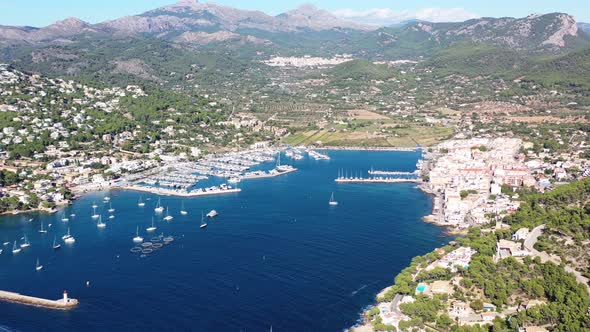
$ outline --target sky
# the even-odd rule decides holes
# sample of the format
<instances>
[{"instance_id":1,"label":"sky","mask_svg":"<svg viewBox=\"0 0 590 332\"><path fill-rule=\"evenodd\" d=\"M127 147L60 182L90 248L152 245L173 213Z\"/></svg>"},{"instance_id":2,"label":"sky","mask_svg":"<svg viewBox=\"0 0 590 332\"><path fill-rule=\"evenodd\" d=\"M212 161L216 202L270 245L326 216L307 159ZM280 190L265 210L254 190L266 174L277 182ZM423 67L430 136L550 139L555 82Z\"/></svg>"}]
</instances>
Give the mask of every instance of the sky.
<instances>
[{"instance_id":1,"label":"sky","mask_svg":"<svg viewBox=\"0 0 590 332\"><path fill-rule=\"evenodd\" d=\"M329 11L342 18L362 23L378 25L386 25L410 19L419 19L436 22L447 21L463 21L467 19L484 16L491 17L522 17L535 13L564 12L574 15L579 22L590 22L590 1L574 0L441 0L416 0L410 1L386 0L229 0L215 0L217 4L246 9L260 10L273 15L293 9L305 2ZM95 23L128 15L135 15L165 5L174 3L176 0L0 0L0 25L34 26L41 27L69 17L76 17L91 23Z\"/></svg>"}]
</instances>

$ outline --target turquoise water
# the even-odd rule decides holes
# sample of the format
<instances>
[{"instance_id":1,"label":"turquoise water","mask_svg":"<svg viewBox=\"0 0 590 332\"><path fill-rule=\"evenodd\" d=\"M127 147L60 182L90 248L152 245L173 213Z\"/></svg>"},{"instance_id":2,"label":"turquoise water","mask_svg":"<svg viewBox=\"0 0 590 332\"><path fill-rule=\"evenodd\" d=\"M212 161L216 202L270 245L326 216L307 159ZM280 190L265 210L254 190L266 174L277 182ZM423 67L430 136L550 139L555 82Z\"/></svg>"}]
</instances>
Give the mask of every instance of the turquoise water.
<instances>
[{"instance_id":1,"label":"turquoise water","mask_svg":"<svg viewBox=\"0 0 590 332\"><path fill-rule=\"evenodd\" d=\"M431 199L412 184L337 184L333 181L340 169L367 171L369 167L413 171L419 153L348 151L330 151L331 161L302 160L289 162L300 170L282 177L243 181L240 194L183 199L189 215L180 216L181 198L162 197L162 204L169 207L174 219L168 223L157 217L157 234L173 235L176 241L145 257L130 252L137 224L145 237L145 228L150 225L157 196L126 191L87 194L66 209L66 214L76 213L77 217L65 224L59 215L25 215L0 217L0 241L12 242L26 234L33 246L14 256L8 246L0 256L0 289L49 298L59 298L64 289L82 302L77 309L67 312L0 303L0 325L19 331L59 330L110 331L152 330L233 331L282 331L339 331L355 323L361 310L372 302L376 293L391 283L395 275L408 264L413 256L423 254L448 241L441 229L419 221L431 208ZM107 229L99 230L91 217L93 200L105 217L107 207L101 200L106 194L111 196L116 219L107 221ZM76 242L73 246L64 245L58 252L50 249L55 235L60 239L69 225ZM208 212L213 208L221 214L204 230L199 229L201 211ZM41 222L54 224L47 234L37 233ZM333 207L327 205L332 191L340 205ZM146 208L139 208L136 203L141 195L146 199ZM45 268L37 273L34 268L38 257Z\"/></svg>"}]
</instances>

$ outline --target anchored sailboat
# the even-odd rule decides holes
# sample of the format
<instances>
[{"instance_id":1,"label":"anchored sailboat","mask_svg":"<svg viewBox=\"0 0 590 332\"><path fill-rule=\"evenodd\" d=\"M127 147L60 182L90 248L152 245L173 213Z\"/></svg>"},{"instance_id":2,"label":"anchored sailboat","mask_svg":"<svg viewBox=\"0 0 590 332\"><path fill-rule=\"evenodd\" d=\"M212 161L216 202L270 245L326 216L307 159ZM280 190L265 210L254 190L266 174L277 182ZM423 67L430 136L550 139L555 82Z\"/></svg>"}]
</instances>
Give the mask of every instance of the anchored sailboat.
<instances>
[{"instance_id":1,"label":"anchored sailboat","mask_svg":"<svg viewBox=\"0 0 590 332\"><path fill-rule=\"evenodd\" d=\"M54 238L53 244L52 248L55 250L59 249L61 248L61 244L57 243L56 238L55 236Z\"/></svg>"},{"instance_id":2,"label":"anchored sailboat","mask_svg":"<svg viewBox=\"0 0 590 332\"><path fill-rule=\"evenodd\" d=\"M23 243L19 246L22 248L26 248L31 246L31 245L26 236L25 234L24 239L24 243Z\"/></svg>"},{"instance_id":3,"label":"anchored sailboat","mask_svg":"<svg viewBox=\"0 0 590 332\"><path fill-rule=\"evenodd\" d=\"M16 241L17 242L15 239L12 251L14 255L15 254L21 252L21 248L17 247Z\"/></svg>"},{"instance_id":4,"label":"anchored sailboat","mask_svg":"<svg viewBox=\"0 0 590 332\"><path fill-rule=\"evenodd\" d=\"M141 195L140 197L137 205L140 207L144 207L145 206L145 202L144 204L143 200Z\"/></svg>"},{"instance_id":5,"label":"anchored sailboat","mask_svg":"<svg viewBox=\"0 0 590 332\"><path fill-rule=\"evenodd\" d=\"M166 221L169 221L173 219L173 218L169 213L169 211L167 207L166 209L166 215L163 219Z\"/></svg>"},{"instance_id":6,"label":"anchored sailboat","mask_svg":"<svg viewBox=\"0 0 590 332\"><path fill-rule=\"evenodd\" d=\"M67 234L62 237L65 243L70 244L74 243L76 241L74 237L70 235L70 229L68 226L68 230ZM55 246L54 247L55 249Z\"/></svg>"},{"instance_id":7,"label":"anchored sailboat","mask_svg":"<svg viewBox=\"0 0 590 332\"><path fill-rule=\"evenodd\" d=\"M184 205L184 201L182 201L181 209L180 211L181 215L186 215L189 213L185 210Z\"/></svg>"},{"instance_id":8,"label":"anchored sailboat","mask_svg":"<svg viewBox=\"0 0 590 332\"><path fill-rule=\"evenodd\" d=\"M92 218L95 219L99 218L99 216L96 212L96 206L93 206L93 213Z\"/></svg>"},{"instance_id":9,"label":"anchored sailboat","mask_svg":"<svg viewBox=\"0 0 590 332\"><path fill-rule=\"evenodd\" d=\"M40 265L39 259L37 259L35 270L36 268L36 271L41 271L39 270L43 269L43 265Z\"/></svg>"},{"instance_id":10,"label":"anchored sailboat","mask_svg":"<svg viewBox=\"0 0 590 332\"><path fill-rule=\"evenodd\" d=\"M152 216L152 223L151 227L146 228L147 233L148 232L152 232L156 230L157 229L154 224L154 219Z\"/></svg>"},{"instance_id":11,"label":"anchored sailboat","mask_svg":"<svg viewBox=\"0 0 590 332\"><path fill-rule=\"evenodd\" d=\"M337 200L336 202L334 198L334 194L332 191L331 197L329 203L329 205L334 206L338 205L338 204Z\"/></svg>"},{"instance_id":12,"label":"anchored sailboat","mask_svg":"<svg viewBox=\"0 0 590 332\"><path fill-rule=\"evenodd\" d=\"M156 208L153 210L157 213L161 213L165 210L164 209L161 205L161 201L159 197L158 202Z\"/></svg>"},{"instance_id":13,"label":"anchored sailboat","mask_svg":"<svg viewBox=\"0 0 590 332\"><path fill-rule=\"evenodd\" d=\"M102 222L102 216L99 216L99 220L97 224L97 227L100 228L104 228L106 227L106 223Z\"/></svg>"},{"instance_id":14,"label":"anchored sailboat","mask_svg":"<svg viewBox=\"0 0 590 332\"><path fill-rule=\"evenodd\" d=\"M109 207L108 212L111 213L115 212L115 210L116 209L112 208L112 204L113 203L109 202Z\"/></svg>"},{"instance_id":15,"label":"anchored sailboat","mask_svg":"<svg viewBox=\"0 0 590 332\"><path fill-rule=\"evenodd\" d=\"M47 233L47 231L48 230L44 229L44 225L42 220L41 222L41 226L39 231L37 232L42 233Z\"/></svg>"},{"instance_id":16,"label":"anchored sailboat","mask_svg":"<svg viewBox=\"0 0 590 332\"><path fill-rule=\"evenodd\" d=\"M202 217L200 227L202 229L206 228L209 225L205 222L204 218L204 215L202 211Z\"/></svg>"},{"instance_id":17,"label":"anchored sailboat","mask_svg":"<svg viewBox=\"0 0 590 332\"><path fill-rule=\"evenodd\" d=\"M133 239L133 242L135 243L139 243L144 241L143 237L139 236L139 227L138 225L136 231L136 235Z\"/></svg>"}]
</instances>

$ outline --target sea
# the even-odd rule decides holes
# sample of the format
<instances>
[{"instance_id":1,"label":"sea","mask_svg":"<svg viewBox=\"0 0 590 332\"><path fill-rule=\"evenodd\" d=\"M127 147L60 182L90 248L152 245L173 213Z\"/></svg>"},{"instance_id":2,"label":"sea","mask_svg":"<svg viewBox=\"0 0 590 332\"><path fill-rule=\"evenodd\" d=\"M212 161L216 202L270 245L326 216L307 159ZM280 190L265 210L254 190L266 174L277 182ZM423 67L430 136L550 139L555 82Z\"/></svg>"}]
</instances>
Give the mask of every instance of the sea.
<instances>
[{"instance_id":1,"label":"sea","mask_svg":"<svg viewBox=\"0 0 590 332\"><path fill-rule=\"evenodd\" d=\"M48 299L60 299L64 290L79 301L79 307L68 311L54 310L0 302L0 331L343 331L357 322L363 309L374 303L375 296L381 289L392 284L394 278L415 256L427 253L452 239L440 228L420 221L432 208L431 198L411 183L387 184L339 184L334 181L340 172L366 176L369 169L414 171L420 152L351 151L321 151L330 156L330 160L291 160L285 156L280 161L298 168L297 172L273 178L245 180L238 184L242 191L234 194L185 198L118 190L88 193L55 214L34 213L0 217L0 245L7 242L0 257L0 289ZM137 227L144 240L163 244L149 253L132 253ZM158 199L175 219L167 222L153 211ZM96 220L91 218L94 203L108 226L99 230ZM13 242L23 243L25 235L31 246L16 254L12 253ZM202 215L214 209L220 214L213 219L205 217L208 227L200 229ZM72 246L60 241L69 228L76 241ZM106 196L111 197L114 219L107 219L109 205L102 200ZM328 204L332 192L339 204L333 207ZM152 233L145 233L153 219L157 230ZM61 249L53 250L54 239L61 243ZM38 233L42 222L48 233ZM161 236L174 238L164 244ZM44 269L35 270L37 259ZM138 207L140 197L145 203L145 207ZM182 205L189 214L179 214ZM269 163L261 167L273 168L274 164ZM62 221L63 215L71 220Z\"/></svg>"}]
</instances>

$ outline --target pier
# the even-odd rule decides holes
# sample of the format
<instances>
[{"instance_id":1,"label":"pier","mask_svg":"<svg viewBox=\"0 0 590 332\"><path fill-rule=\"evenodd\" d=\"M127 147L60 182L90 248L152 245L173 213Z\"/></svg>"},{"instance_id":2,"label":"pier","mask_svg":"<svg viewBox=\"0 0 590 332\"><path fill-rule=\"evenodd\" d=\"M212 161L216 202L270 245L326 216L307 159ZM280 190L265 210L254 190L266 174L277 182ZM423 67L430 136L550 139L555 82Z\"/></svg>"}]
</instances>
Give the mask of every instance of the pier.
<instances>
[{"instance_id":1,"label":"pier","mask_svg":"<svg viewBox=\"0 0 590 332\"><path fill-rule=\"evenodd\" d=\"M390 171L376 170L375 170L372 169L368 171L368 174L373 175L394 175L411 176L415 176L419 174L421 173L419 172L421 171L417 170L413 172Z\"/></svg>"},{"instance_id":2,"label":"pier","mask_svg":"<svg viewBox=\"0 0 590 332\"><path fill-rule=\"evenodd\" d=\"M412 179L408 178L409 179L397 178L337 178L334 182L341 183L420 183L423 181L420 179L415 179L417 178Z\"/></svg>"},{"instance_id":3,"label":"pier","mask_svg":"<svg viewBox=\"0 0 590 332\"><path fill-rule=\"evenodd\" d=\"M65 310L69 310L75 308L78 304L78 300L69 298L66 291L64 291L63 298L56 300L51 300L29 296L24 295L17 293L5 291L0 291L0 301L4 301L26 305L46 308L51 309Z\"/></svg>"}]
</instances>

